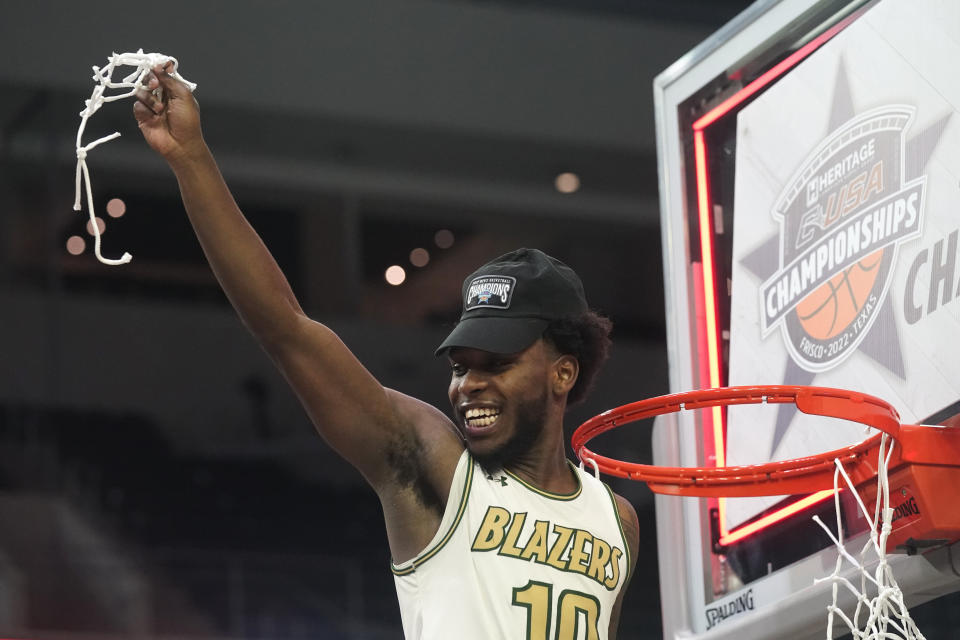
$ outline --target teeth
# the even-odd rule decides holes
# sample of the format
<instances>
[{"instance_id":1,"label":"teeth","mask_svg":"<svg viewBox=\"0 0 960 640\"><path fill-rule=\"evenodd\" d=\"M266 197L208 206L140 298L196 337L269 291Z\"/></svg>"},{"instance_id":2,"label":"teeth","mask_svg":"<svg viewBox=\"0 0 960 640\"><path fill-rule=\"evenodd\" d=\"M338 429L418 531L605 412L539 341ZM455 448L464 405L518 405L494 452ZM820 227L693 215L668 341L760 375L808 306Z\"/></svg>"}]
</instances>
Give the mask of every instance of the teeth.
<instances>
[{"instance_id":1,"label":"teeth","mask_svg":"<svg viewBox=\"0 0 960 640\"><path fill-rule=\"evenodd\" d=\"M469 408L464 414L467 423L472 427L484 427L492 425L496 420L499 415L499 410L490 408Z\"/></svg>"},{"instance_id":2,"label":"teeth","mask_svg":"<svg viewBox=\"0 0 960 640\"><path fill-rule=\"evenodd\" d=\"M470 408L465 413L465 417L468 419L497 415L500 411L490 408Z\"/></svg>"}]
</instances>

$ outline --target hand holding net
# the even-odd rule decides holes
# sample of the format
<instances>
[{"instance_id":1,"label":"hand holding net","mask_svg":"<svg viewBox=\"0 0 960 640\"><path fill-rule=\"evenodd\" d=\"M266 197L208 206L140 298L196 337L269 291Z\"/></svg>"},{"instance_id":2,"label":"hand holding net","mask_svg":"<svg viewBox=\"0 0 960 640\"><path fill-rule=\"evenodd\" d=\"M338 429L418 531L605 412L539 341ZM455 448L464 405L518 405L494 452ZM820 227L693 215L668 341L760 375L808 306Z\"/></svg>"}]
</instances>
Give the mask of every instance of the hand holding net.
<instances>
[{"instance_id":1,"label":"hand holding net","mask_svg":"<svg viewBox=\"0 0 960 640\"><path fill-rule=\"evenodd\" d=\"M134 53L112 53L105 67L93 66L95 86L90 98L85 101L85 108L80 112L81 122L79 126L76 141L76 154L77 158L74 211L81 211L81 181L85 188L89 218L95 239L95 255L103 264L116 265L128 263L133 257L126 251L120 259L112 259L104 258L101 252L101 232L96 221L89 170L86 161L89 152L97 146L121 136L118 131L83 145L82 139L88 120L106 103L132 97L140 90L147 89L144 80L154 66L172 62L173 70L168 71L169 75L182 82L192 91L196 88L196 84L188 81L177 73L178 61L173 57L158 53L145 53L141 49ZM136 68L119 82L113 79L113 72L122 65ZM106 94L108 90L120 90L119 93Z\"/></svg>"}]
</instances>

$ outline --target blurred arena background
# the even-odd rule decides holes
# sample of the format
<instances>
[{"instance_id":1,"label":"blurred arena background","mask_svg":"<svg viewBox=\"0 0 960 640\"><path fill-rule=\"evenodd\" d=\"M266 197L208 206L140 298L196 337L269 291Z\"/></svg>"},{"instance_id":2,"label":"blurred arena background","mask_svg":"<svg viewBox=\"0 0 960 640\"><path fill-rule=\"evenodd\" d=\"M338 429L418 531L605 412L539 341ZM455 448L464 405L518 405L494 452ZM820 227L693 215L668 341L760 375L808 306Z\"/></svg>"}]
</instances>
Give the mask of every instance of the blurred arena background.
<instances>
[{"instance_id":1,"label":"blurred arena background","mask_svg":"<svg viewBox=\"0 0 960 640\"><path fill-rule=\"evenodd\" d=\"M589 401L569 413L568 429L602 410L667 391L663 290L651 79L749 4L744 0L339 0L335 2L39 2L6 2L0 24L0 442L0 636L23 638L400 638L401 630L379 505L372 491L316 435L292 394L229 309L186 222L173 176L140 139L128 100L108 105L91 121L85 141L118 130L124 135L90 156L96 208L104 223L104 255L134 254L131 265L110 268L95 261L86 216L72 211L77 117L92 89L91 65L104 65L111 51L157 51L178 57L183 75L197 83L206 136L238 200L279 260L308 312L330 324L382 382L446 409L447 366L431 354L459 312L459 282L479 263L518 246L536 246L566 261L583 276L591 303L615 320L615 350ZM620 638L657 638L661 635L652 496L644 486L614 483L638 507L644 549L623 609ZM650 460L648 432L615 435L626 458Z\"/></svg>"}]
</instances>

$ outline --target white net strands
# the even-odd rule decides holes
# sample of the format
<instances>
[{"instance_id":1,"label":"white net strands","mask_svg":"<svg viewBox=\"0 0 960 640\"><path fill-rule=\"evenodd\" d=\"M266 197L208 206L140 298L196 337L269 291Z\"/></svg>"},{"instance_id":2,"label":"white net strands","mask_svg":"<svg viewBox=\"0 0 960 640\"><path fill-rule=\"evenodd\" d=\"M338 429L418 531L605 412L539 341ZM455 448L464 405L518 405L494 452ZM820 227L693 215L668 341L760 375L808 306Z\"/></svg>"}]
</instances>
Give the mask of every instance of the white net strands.
<instances>
[{"instance_id":1,"label":"white net strands","mask_svg":"<svg viewBox=\"0 0 960 640\"><path fill-rule=\"evenodd\" d=\"M892 527L893 510L889 503L888 465L894 441L884 433L879 450L876 505L871 516L840 462L835 460L834 488L837 534L833 533L817 516L813 518L824 530L834 543L839 553L834 571L828 576L815 582L832 582L832 603L827 607L828 615L826 639L834 638L834 624L838 620L846 625L854 640L926 640L910 616L899 587L887 559L886 546ZM846 549L841 523L839 491L839 478L841 474L870 527L868 538L856 557ZM840 589L847 589L857 601L852 615L848 615L837 605ZM853 567L853 573L859 577L859 585L843 575L846 565Z\"/></svg>"},{"instance_id":2,"label":"white net strands","mask_svg":"<svg viewBox=\"0 0 960 640\"><path fill-rule=\"evenodd\" d=\"M175 58L159 53L145 53L141 49L134 53L112 53L104 67L92 66L95 85L91 97L85 101L85 107L80 113L81 120L76 137L76 155L77 159L74 210L81 211L82 187L84 186L91 229L95 239L95 254L99 261L108 265L119 265L128 263L132 258L131 254L125 252L120 259L109 259L102 256L101 249L101 232L96 219L89 169L86 161L90 151L95 147L121 136L118 131L83 145L82 138L88 121L105 103L112 102L135 96L138 90L148 89L144 84L144 79L154 66L172 61L173 69L170 75L182 82L193 91L197 84L188 81L177 73L178 62ZM114 71L120 67L134 67L133 71L117 82L113 78ZM120 92L107 94L108 90L117 90Z\"/></svg>"}]
</instances>

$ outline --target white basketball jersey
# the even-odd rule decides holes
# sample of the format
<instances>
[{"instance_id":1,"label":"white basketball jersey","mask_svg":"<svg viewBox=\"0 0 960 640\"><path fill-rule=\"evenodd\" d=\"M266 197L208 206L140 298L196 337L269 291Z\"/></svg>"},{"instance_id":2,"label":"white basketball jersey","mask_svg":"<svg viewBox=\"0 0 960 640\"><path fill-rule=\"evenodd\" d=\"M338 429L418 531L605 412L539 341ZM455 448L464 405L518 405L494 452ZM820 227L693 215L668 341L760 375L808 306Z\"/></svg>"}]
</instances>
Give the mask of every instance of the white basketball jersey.
<instances>
[{"instance_id":1,"label":"white basketball jersey","mask_svg":"<svg viewBox=\"0 0 960 640\"><path fill-rule=\"evenodd\" d=\"M613 494L605 484L572 465L581 486L570 495L551 494L532 487L508 470L487 474L465 450L457 466L446 508L437 535L417 557L393 567L406 640L516 640L606 640L610 617L616 599L627 578L629 554Z\"/></svg>"}]
</instances>

